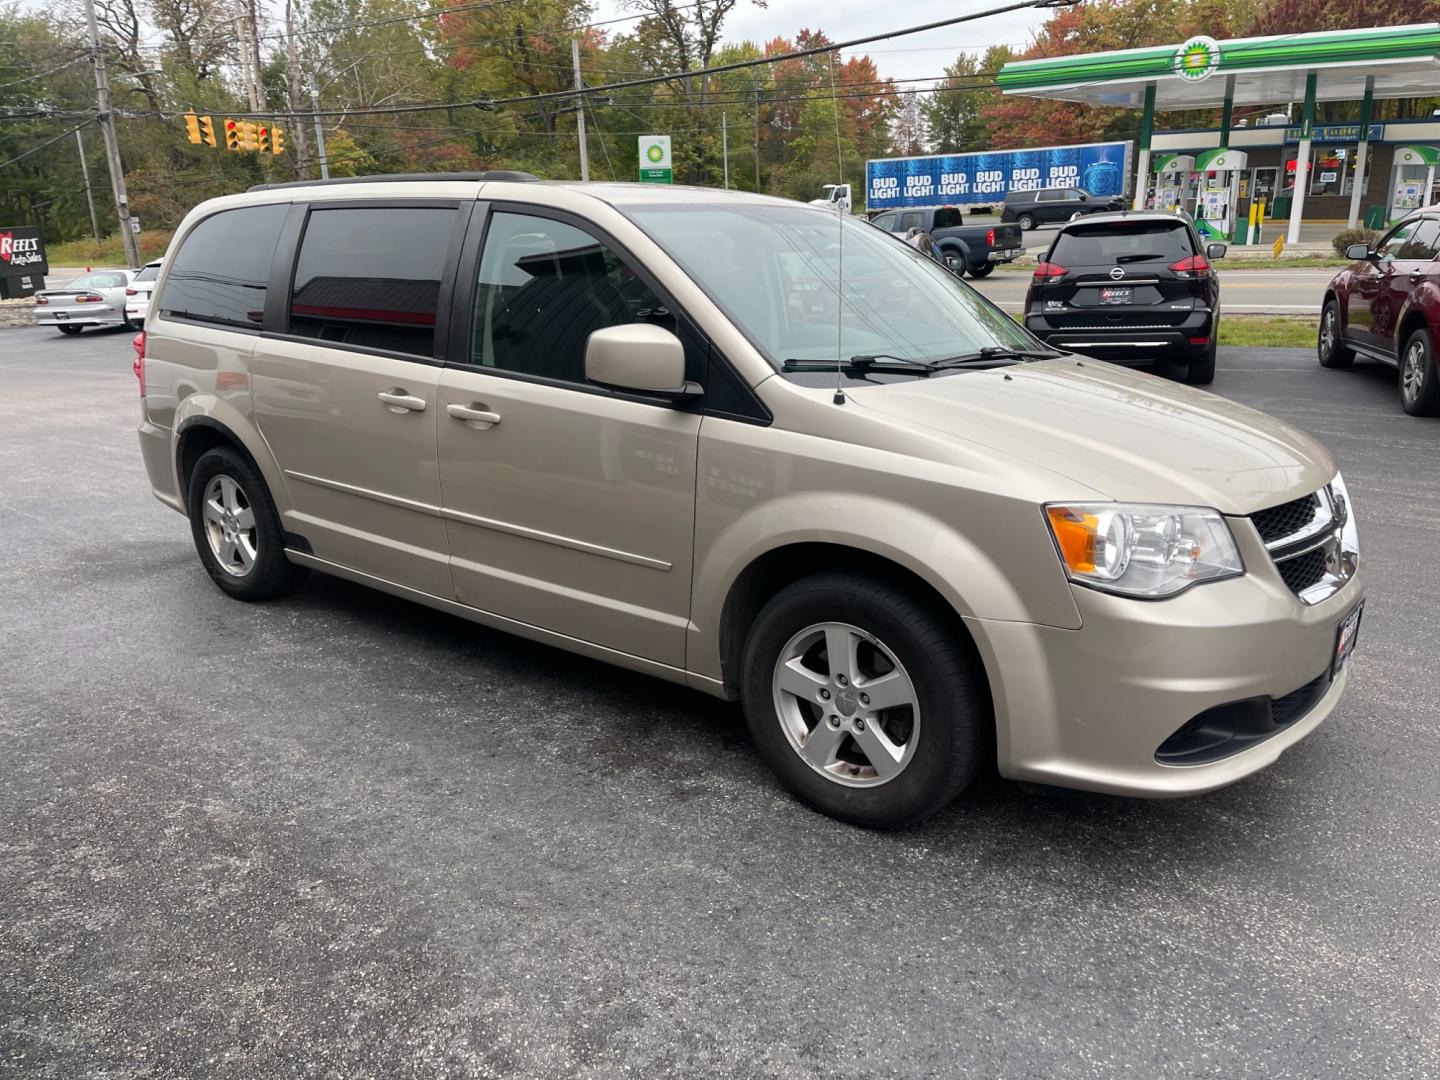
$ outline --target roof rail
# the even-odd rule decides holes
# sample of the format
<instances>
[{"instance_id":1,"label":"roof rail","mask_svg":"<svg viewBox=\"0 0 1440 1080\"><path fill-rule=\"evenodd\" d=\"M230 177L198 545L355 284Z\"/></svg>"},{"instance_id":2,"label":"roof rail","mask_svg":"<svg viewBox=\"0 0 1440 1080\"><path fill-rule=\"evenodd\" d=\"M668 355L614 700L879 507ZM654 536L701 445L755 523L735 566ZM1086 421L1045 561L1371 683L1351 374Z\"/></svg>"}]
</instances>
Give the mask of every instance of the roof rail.
<instances>
[{"instance_id":1,"label":"roof rail","mask_svg":"<svg viewBox=\"0 0 1440 1080\"><path fill-rule=\"evenodd\" d=\"M321 180L306 180L277 183L268 183L251 186L247 191L256 192L306 187L331 186L387 182L458 181L538 181L539 177L527 172L512 170L489 170L485 171L383 174L336 178Z\"/></svg>"}]
</instances>

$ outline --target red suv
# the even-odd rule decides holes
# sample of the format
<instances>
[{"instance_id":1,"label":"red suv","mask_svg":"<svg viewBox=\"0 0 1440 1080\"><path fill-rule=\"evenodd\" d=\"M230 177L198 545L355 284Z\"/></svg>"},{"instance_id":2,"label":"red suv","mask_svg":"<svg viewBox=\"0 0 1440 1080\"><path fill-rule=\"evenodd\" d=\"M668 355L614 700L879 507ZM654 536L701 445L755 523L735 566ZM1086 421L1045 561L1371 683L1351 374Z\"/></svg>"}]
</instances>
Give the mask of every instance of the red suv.
<instances>
[{"instance_id":1,"label":"red suv","mask_svg":"<svg viewBox=\"0 0 1440 1080\"><path fill-rule=\"evenodd\" d=\"M1440 416L1440 373L1437 369L1436 342L1440 334L1440 212L1426 212L1409 217L1388 232L1372 252L1363 245L1350 245L1345 256L1357 262L1336 275L1326 290L1318 338L1319 363L1326 368L1348 367L1358 354L1397 367L1402 403L1407 413L1418 416Z\"/></svg>"}]
</instances>

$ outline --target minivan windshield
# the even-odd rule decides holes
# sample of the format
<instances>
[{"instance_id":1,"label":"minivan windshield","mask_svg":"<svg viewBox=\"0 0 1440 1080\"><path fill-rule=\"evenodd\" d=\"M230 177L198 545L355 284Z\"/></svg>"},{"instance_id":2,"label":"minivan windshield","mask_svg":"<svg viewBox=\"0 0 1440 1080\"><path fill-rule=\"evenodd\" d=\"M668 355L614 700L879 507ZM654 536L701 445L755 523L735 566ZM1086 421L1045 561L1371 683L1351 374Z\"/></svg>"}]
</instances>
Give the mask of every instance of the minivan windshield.
<instances>
[{"instance_id":1,"label":"minivan windshield","mask_svg":"<svg viewBox=\"0 0 1440 1080\"><path fill-rule=\"evenodd\" d=\"M1067 226L1056 239L1048 261L1065 267L1088 266L1109 266L1140 262L1161 261L1169 264L1195 254L1188 227L1180 220L1111 220Z\"/></svg>"},{"instance_id":2,"label":"minivan windshield","mask_svg":"<svg viewBox=\"0 0 1440 1080\"><path fill-rule=\"evenodd\" d=\"M776 368L795 381L818 386L835 382L834 374L784 369L865 356L886 356L894 362L882 371L851 373L859 381L892 381L929 373L920 364L996 350L1043 351L1044 346L940 264L864 220L801 206L739 204L694 206L654 205L621 208L674 258ZM838 286L843 262L843 305Z\"/></svg>"}]
</instances>

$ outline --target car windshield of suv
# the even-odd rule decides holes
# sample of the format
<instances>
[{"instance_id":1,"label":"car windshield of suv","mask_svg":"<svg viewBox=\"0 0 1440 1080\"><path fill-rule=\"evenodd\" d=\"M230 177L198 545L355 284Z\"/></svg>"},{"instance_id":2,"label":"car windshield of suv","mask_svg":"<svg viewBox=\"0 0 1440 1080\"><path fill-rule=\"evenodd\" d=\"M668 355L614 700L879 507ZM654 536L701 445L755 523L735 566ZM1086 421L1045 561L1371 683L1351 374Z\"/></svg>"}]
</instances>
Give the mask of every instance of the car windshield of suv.
<instances>
[{"instance_id":1,"label":"car windshield of suv","mask_svg":"<svg viewBox=\"0 0 1440 1080\"><path fill-rule=\"evenodd\" d=\"M800 206L730 205L676 206L624 207L626 213L680 264L778 370L787 361L835 363L856 356L884 356L906 362L926 363L979 353L983 349L1044 350L1044 346L939 263L864 221ZM785 376L806 385L827 385L824 372L784 371ZM891 381L915 376L888 370L856 374L861 381ZM843 264L843 306L839 300Z\"/></svg>"},{"instance_id":2,"label":"car windshield of suv","mask_svg":"<svg viewBox=\"0 0 1440 1080\"><path fill-rule=\"evenodd\" d=\"M1188 230L1180 221L1148 220L1113 220L1069 225L1057 238L1047 260L1060 266L1113 265L1154 261L1172 263L1195 254Z\"/></svg>"}]
</instances>

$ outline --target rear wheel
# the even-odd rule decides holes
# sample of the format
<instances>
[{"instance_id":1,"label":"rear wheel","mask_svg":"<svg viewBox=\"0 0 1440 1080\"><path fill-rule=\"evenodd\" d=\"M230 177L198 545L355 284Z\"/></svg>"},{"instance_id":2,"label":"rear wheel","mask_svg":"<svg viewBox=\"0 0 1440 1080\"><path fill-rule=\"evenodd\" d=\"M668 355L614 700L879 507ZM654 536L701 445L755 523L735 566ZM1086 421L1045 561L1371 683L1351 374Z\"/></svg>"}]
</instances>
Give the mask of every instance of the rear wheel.
<instances>
[{"instance_id":1,"label":"rear wheel","mask_svg":"<svg viewBox=\"0 0 1440 1080\"><path fill-rule=\"evenodd\" d=\"M1317 340L1318 359L1321 366L1327 368L1343 368L1351 366L1355 358L1354 351L1345 346L1336 301L1332 300L1326 302L1322 313Z\"/></svg>"},{"instance_id":2,"label":"rear wheel","mask_svg":"<svg viewBox=\"0 0 1440 1080\"><path fill-rule=\"evenodd\" d=\"M991 716L983 674L956 621L891 584L853 574L823 573L798 581L778 593L759 614L746 642L742 670L742 696L749 730L760 752L792 794L822 812L854 824L891 829L917 821L951 802L974 778L984 753Z\"/></svg>"},{"instance_id":3,"label":"rear wheel","mask_svg":"<svg viewBox=\"0 0 1440 1080\"><path fill-rule=\"evenodd\" d=\"M1415 416L1440 416L1440 373L1437 373L1433 341L1427 329L1417 329L1408 338L1401 356L1399 379L1403 406L1406 412Z\"/></svg>"},{"instance_id":4,"label":"rear wheel","mask_svg":"<svg viewBox=\"0 0 1440 1080\"><path fill-rule=\"evenodd\" d=\"M1208 385L1212 383L1214 378L1216 361L1217 339L1212 338L1206 350L1203 354L1191 358L1186 373L1186 381L1193 385Z\"/></svg>"},{"instance_id":5,"label":"rear wheel","mask_svg":"<svg viewBox=\"0 0 1440 1080\"><path fill-rule=\"evenodd\" d=\"M79 325L58 325L57 328L62 334L70 335L74 335L78 334L82 331L83 327Z\"/></svg>"},{"instance_id":6,"label":"rear wheel","mask_svg":"<svg viewBox=\"0 0 1440 1080\"><path fill-rule=\"evenodd\" d=\"M1023 231L1032 231L1036 226L1036 220L1032 214L1028 213L1021 213L1016 219Z\"/></svg>"},{"instance_id":7,"label":"rear wheel","mask_svg":"<svg viewBox=\"0 0 1440 1080\"><path fill-rule=\"evenodd\" d=\"M979 278L983 278L989 276L994 268L993 264L987 262L982 264L968 265L967 270L972 277Z\"/></svg>"},{"instance_id":8,"label":"rear wheel","mask_svg":"<svg viewBox=\"0 0 1440 1080\"><path fill-rule=\"evenodd\" d=\"M244 457L231 448L207 450L198 460L189 478L187 503L194 541L203 565L216 585L234 598L249 601L264 600L288 594L305 577L306 570L290 563L284 553L284 537L275 507L262 478Z\"/></svg>"}]
</instances>

